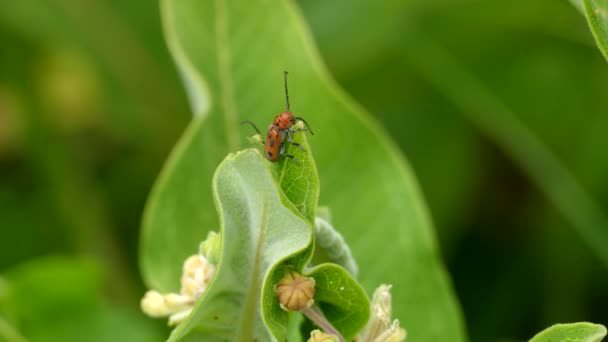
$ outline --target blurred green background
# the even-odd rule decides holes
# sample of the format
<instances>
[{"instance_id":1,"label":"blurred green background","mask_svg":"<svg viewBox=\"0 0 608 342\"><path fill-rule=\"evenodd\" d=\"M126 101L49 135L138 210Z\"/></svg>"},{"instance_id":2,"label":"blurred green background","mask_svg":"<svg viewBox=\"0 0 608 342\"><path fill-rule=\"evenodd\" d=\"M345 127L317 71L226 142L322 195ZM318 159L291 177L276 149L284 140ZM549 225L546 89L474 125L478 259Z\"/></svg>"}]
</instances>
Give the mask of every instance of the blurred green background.
<instances>
[{"instance_id":1,"label":"blurred green background","mask_svg":"<svg viewBox=\"0 0 608 342\"><path fill-rule=\"evenodd\" d=\"M584 17L566 0L509 1L455 0L423 1L303 0L299 3L331 73L349 93L378 119L411 162L431 210L443 255L467 321L467 329L472 341L523 341L552 323L584 320L608 324L608 267L574 230L578 223L603 233L608 227L589 216L588 205L564 190L558 199L546 197L552 188L538 179L557 179L550 168L529 169L522 154L535 161L540 154L525 137L538 138L580 185L583 193L602 214L608 209L608 65L596 47ZM139 300L145 290L138 273L137 254L140 218L147 195L166 157L191 118L183 88L165 46L157 2L105 0L27 0L19 2L0 1L0 338L24 336L35 341L93 340L159 341L168 335L164 320L147 319L139 311ZM554 203L573 203L566 210ZM346 146L345 153L357 153Z\"/></svg>"}]
</instances>

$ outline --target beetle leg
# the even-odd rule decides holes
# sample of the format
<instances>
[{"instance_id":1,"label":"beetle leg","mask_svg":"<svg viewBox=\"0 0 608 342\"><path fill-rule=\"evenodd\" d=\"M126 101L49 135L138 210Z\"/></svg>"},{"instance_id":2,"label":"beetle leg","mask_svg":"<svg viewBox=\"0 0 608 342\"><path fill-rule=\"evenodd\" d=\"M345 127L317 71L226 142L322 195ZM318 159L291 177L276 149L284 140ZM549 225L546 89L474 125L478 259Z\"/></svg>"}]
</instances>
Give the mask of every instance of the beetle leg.
<instances>
[{"instance_id":1,"label":"beetle leg","mask_svg":"<svg viewBox=\"0 0 608 342\"><path fill-rule=\"evenodd\" d=\"M303 152L305 152L305 149L298 143L293 142L292 139L291 135L293 132L288 131L290 130L286 130L286 138L288 143L295 146Z\"/></svg>"},{"instance_id":2,"label":"beetle leg","mask_svg":"<svg viewBox=\"0 0 608 342\"><path fill-rule=\"evenodd\" d=\"M307 152L306 151L301 145L301 144L293 142L289 142L290 144L295 146L300 150L303 152Z\"/></svg>"},{"instance_id":3,"label":"beetle leg","mask_svg":"<svg viewBox=\"0 0 608 342\"><path fill-rule=\"evenodd\" d=\"M293 155L287 154L283 154L284 157L287 157L291 159L295 164L299 164L299 160L294 157Z\"/></svg>"},{"instance_id":4,"label":"beetle leg","mask_svg":"<svg viewBox=\"0 0 608 342\"><path fill-rule=\"evenodd\" d=\"M297 132L300 131L310 131L310 129L304 128L299 128L293 129L289 128L285 131L287 131L292 134Z\"/></svg>"},{"instance_id":5,"label":"beetle leg","mask_svg":"<svg viewBox=\"0 0 608 342\"><path fill-rule=\"evenodd\" d=\"M307 129L311 134L311 135L315 135L314 134L312 130L308 124L303 118L299 117L294 117L295 120L299 120L303 122L305 125ZM304 130L303 128L302 130Z\"/></svg>"}]
</instances>

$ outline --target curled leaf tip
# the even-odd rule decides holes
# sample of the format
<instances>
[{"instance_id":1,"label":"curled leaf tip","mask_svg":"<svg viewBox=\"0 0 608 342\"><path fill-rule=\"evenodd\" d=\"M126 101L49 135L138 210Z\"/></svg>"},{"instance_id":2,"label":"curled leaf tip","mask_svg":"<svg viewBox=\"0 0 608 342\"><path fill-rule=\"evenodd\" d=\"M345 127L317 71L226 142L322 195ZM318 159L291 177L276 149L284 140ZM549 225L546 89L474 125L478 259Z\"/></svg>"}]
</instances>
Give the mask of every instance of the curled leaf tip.
<instances>
[{"instance_id":1,"label":"curled leaf tip","mask_svg":"<svg viewBox=\"0 0 608 342\"><path fill-rule=\"evenodd\" d=\"M199 250L199 254L205 257L212 264L217 264L219 260L219 256L221 251L221 238L218 232L213 231L209 231L207 237L200 245Z\"/></svg>"}]
</instances>

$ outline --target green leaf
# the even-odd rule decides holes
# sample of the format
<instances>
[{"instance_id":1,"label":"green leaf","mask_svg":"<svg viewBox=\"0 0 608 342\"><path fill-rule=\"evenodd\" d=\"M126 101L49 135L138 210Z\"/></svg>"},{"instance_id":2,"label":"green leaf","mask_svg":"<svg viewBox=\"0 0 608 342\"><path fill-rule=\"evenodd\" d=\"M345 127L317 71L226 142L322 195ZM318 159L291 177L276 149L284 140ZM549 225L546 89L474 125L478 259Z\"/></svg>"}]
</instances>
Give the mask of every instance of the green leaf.
<instances>
[{"instance_id":1,"label":"green leaf","mask_svg":"<svg viewBox=\"0 0 608 342\"><path fill-rule=\"evenodd\" d=\"M585 12L591 30L595 38L598 47L606 59L608 59L608 0L583 0Z\"/></svg>"},{"instance_id":2,"label":"green leaf","mask_svg":"<svg viewBox=\"0 0 608 342\"><path fill-rule=\"evenodd\" d=\"M225 154L248 145L245 137L251 130L238 124L247 118L264 128L284 107L282 70L288 70L291 106L295 115L304 117L316 133L309 139L315 154L321 187L320 203L331 208L334 226L339 227L359 264L361 283L368 294L381 283L393 284L394 314L408 331L411 338L421 341L466 340L462 318L439 257L428 213L410 169L396 147L376 123L340 90L327 73L298 11L290 1L267 2L256 0L238 4L228 1L162 0L161 9L167 42L184 80L196 118L176 148L162 174L148 203L144 219L141 250L142 272L148 286L164 291L176 289L182 262L209 230L218 225L212 202L210 185L212 172Z\"/></svg>"},{"instance_id":3,"label":"green leaf","mask_svg":"<svg viewBox=\"0 0 608 342\"><path fill-rule=\"evenodd\" d=\"M218 168L213 180L213 190L221 222L220 233L222 240L222 248L219 263L213 280L187 320L178 326L171 335L170 341L187 340L249 341L256 340L263 341L271 338L261 319L260 306L262 285L270 269L280 262L306 249L312 242L312 227L297 211L291 202L282 194L262 156L256 150L247 150L239 153L229 155Z\"/></svg>"},{"instance_id":4,"label":"green leaf","mask_svg":"<svg viewBox=\"0 0 608 342\"><path fill-rule=\"evenodd\" d=\"M606 328L602 325L583 322L578 323L562 324L556 324L542 331L533 337L530 341L531 342L597 342L601 341L607 334Z\"/></svg>"},{"instance_id":5,"label":"green leaf","mask_svg":"<svg viewBox=\"0 0 608 342\"><path fill-rule=\"evenodd\" d=\"M211 193L211 180L215 170L226 154L224 150L205 146L216 146L222 139L221 131L215 129L220 116L212 116L208 118L196 118L190 125L174 149L151 194L144 213L141 238L140 259L142 274L148 287L164 292L178 292L183 262L199 248L199 243L204 240L210 230L218 230L219 224Z\"/></svg>"},{"instance_id":6,"label":"green leaf","mask_svg":"<svg viewBox=\"0 0 608 342\"><path fill-rule=\"evenodd\" d=\"M298 209L306 217L314 236L313 224L319 193L319 184L317 171L306 136L302 134L294 134L293 141L299 144L304 150L304 154L293 146L288 146L286 152L298 158L297 164L285 157L272 165L276 179L279 183L281 189L285 195ZM313 254L314 244L310 243L307 249L293 257L273 266L264 282L262 293L262 316L267 327L275 338L280 341L287 339L290 333L294 333L295 317L281 309L274 288L287 271L294 269L301 273Z\"/></svg>"},{"instance_id":7,"label":"green leaf","mask_svg":"<svg viewBox=\"0 0 608 342\"><path fill-rule=\"evenodd\" d=\"M570 1L574 7L575 7L582 13L584 13L584 5L583 0L570 0Z\"/></svg>"},{"instance_id":8,"label":"green leaf","mask_svg":"<svg viewBox=\"0 0 608 342\"><path fill-rule=\"evenodd\" d=\"M570 0L571 3L580 11L584 14L587 19L591 31L595 39L599 49L608 61L608 0Z\"/></svg>"},{"instance_id":9,"label":"green leaf","mask_svg":"<svg viewBox=\"0 0 608 342\"><path fill-rule=\"evenodd\" d=\"M315 249L312 264L320 264L324 262L329 262L337 264L343 267L352 277L356 278L358 274L358 267L356 262L353 257L350 249L339 232L325 219L317 217L315 221Z\"/></svg>"},{"instance_id":10,"label":"green leaf","mask_svg":"<svg viewBox=\"0 0 608 342\"><path fill-rule=\"evenodd\" d=\"M319 180L316 166L305 134L301 133L293 134L293 142L299 144L304 150L303 152L292 145L287 146L286 153L293 155L297 158L297 163L287 158L283 158L273 165L276 172L276 177L284 193L312 225L315 220L315 213L319 196ZM293 128L302 128L303 124L299 123Z\"/></svg>"},{"instance_id":11,"label":"green leaf","mask_svg":"<svg viewBox=\"0 0 608 342\"><path fill-rule=\"evenodd\" d=\"M338 265L327 263L318 266L312 269L306 276L314 278L316 283L315 288L315 303L320 306L325 316L347 341L352 340L355 336L366 324L369 319L370 313L370 303L364 291L361 287L351 276L347 271Z\"/></svg>"}]
</instances>

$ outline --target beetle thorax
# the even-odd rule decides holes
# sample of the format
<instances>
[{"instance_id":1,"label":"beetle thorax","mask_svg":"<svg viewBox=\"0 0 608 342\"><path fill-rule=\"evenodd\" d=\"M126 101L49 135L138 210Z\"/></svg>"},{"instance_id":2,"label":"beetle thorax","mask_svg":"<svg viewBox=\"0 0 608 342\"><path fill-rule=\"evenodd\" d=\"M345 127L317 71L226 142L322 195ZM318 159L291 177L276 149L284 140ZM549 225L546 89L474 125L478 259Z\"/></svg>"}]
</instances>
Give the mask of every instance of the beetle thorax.
<instances>
[{"instance_id":1,"label":"beetle thorax","mask_svg":"<svg viewBox=\"0 0 608 342\"><path fill-rule=\"evenodd\" d=\"M283 112L276 117L273 123L278 129L283 130L287 129L295 123L294 115L290 112Z\"/></svg>"}]
</instances>

